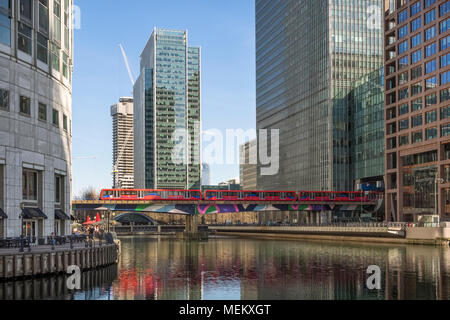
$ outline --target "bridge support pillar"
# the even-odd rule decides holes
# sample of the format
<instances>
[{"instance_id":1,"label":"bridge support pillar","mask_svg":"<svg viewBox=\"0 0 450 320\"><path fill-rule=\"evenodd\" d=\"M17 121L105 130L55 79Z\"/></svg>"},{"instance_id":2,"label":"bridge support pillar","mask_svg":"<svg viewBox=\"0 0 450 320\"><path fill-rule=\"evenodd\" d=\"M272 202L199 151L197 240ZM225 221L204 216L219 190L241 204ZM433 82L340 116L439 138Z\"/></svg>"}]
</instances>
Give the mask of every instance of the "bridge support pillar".
<instances>
[{"instance_id":1,"label":"bridge support pillar","mask_svg":"<svg viewBox=\"0 0 450 320\"><path fill-rule=\"evenodd\" d=\"M190 215L192 216L187 216L186 221L186 232L189 233L196 233L200 230L198 229L199 223L199 217L196 215Z\"/></svg>"}]
</instances>

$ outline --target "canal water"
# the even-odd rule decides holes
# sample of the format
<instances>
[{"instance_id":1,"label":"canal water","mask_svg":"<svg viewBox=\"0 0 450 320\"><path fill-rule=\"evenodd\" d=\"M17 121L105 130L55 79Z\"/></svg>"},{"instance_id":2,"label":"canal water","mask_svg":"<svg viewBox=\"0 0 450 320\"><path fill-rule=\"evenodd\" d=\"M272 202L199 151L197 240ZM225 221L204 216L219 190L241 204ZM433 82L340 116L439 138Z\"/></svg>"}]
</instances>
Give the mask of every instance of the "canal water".
<instances>
[{"instance_id":1,"label":"canal water","mask_svg":"<svg viewBox=\"0 0 450 320\"><path fill-rule=\"evenodd\" d=\"M148 237L136 238L122 238L122 253L120 263L115 266L82 274L82 289L74 293L67 290L65 276L4 283L0 283L0 300L18 299L113 300L241 300L327 300L331 299L342 300L450 299L450 248L446 247L360 244L321 242L265 240L227 237L216 237L204 242L188 242L180 240ZM381 290L369 290L366 285L368 277L367 270L369 266L378 266L381 270Z\"/></svg>"}]
</instances>

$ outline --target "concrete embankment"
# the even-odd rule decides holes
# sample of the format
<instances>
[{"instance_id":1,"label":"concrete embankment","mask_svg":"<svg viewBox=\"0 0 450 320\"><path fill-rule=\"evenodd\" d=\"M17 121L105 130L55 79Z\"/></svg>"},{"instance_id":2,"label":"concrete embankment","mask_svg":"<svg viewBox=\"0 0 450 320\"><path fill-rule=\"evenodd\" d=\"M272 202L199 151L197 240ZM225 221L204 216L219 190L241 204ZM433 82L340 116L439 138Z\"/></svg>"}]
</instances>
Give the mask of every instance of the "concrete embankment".
<instances>
[{"instance_id":1,"label":"concrete embankment","mask_svg":"<svg viewBox=\"0 0 450 320\"><path fill-rule=\"evenodd\" d=\"M117 247L114 243L113 245L105 245L92 247L87 247L81 246L70 249L70 247L58 248L54 250L47 248L33 248L32 252L28 252L26 247L25 252L21 253L14 249L15 253L9 250L0 251L0 280L49 275L62 273L66 273L68 267L74 265L78 266L82 270L88 270L108 266L117 263L118 259L118 252Z\"/></svg>"},{"instance_id":2,"label":"concrete embankment","mask_svg":"<svg viewBox=\"0 0 450 320\"><path fill-rule=\"evenodd\" d=\"M284 227L246 226L224 226L220 227L210 227L211 231L215 232L219 235L228 235L249 237L262 238L318 240L325 241L344 241L355 242L405 244L434 245L449 245L450 235L450 229L446 228L410 228L405 231L396 233L386 227L375 228L355 227Z\"/></svg>"}]
</instances>

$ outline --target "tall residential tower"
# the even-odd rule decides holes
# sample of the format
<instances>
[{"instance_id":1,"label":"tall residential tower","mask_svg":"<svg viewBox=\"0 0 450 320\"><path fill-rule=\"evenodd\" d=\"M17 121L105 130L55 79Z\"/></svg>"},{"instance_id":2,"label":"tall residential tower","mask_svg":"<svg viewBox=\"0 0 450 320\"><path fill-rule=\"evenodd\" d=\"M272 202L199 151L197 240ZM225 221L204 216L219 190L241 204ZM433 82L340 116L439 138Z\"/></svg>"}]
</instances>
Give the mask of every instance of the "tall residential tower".
<instances>
[{"instance_id":1,"label":"tall residential tower","mask_svg":"<svg viewBox=\"0 0 450 320\"><path fill-rule=\"evenodd\" d=\"M355 154L353 150L354 132L353 113L355 108L349 103L348 95L354 88L354 82L381 68L383 63L382 0L256 0L256 45L257 129L280 129L279 174L272 176L261 176L258 171L258 189L299 190L354 190L356 177L354 171ZM379 163L376 176L383 176L383 146L381 142L373 152ZM383 132L376 137L362 133L363 138L382 140Z\"/></svg>"},{"instance_id":2,"label":"tall residential tower","mask_svg":"<svg viewBox=\"0 0 450 320\"><path fill-rule=\"evenodd\" d=\"M135 188L183 189L200 188L201 177L201 50L197 47L188 47L188 36L187 31L168 30L155 28L146 46L141 55L140 75L134 87L135 143Z\"/></svg>"},{"instance_id":3,"label":"tall residential tower","mask_svg":"<svg viewBox=\"0 0 450 320\"><path fill-rule=\"evenodd\" d=\"M111 106L111 114L113 121L113 188L122 189L130 189L134 188L134 137L133 114L133 98L122 97L117 104Z\"/></svg>"}]
</instances>

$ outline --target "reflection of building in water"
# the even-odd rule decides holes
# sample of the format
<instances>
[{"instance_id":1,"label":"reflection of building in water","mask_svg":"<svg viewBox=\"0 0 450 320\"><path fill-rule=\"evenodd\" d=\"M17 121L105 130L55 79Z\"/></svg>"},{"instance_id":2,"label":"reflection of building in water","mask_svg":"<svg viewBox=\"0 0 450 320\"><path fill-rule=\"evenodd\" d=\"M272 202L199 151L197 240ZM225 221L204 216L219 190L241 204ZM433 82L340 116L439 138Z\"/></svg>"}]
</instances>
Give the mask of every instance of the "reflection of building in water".
<instances>
[{"instance_id":1,"label":"reflection of building in water","mask_svg":"<svg viewBox=\"0 0 450 320\"><path fill-rule=\"evenodd\" d=\"M111 293L111 284L113 280L117 278L117 264L106 268L95 270L82 272L81 277L81 291L73 292L69 291L67 287L67 277L63 275L52 277L47 277L17 281L13 282L0 283L0 300L77 300L111 300L115 297Z\"/></svg>"}]
</instances>

